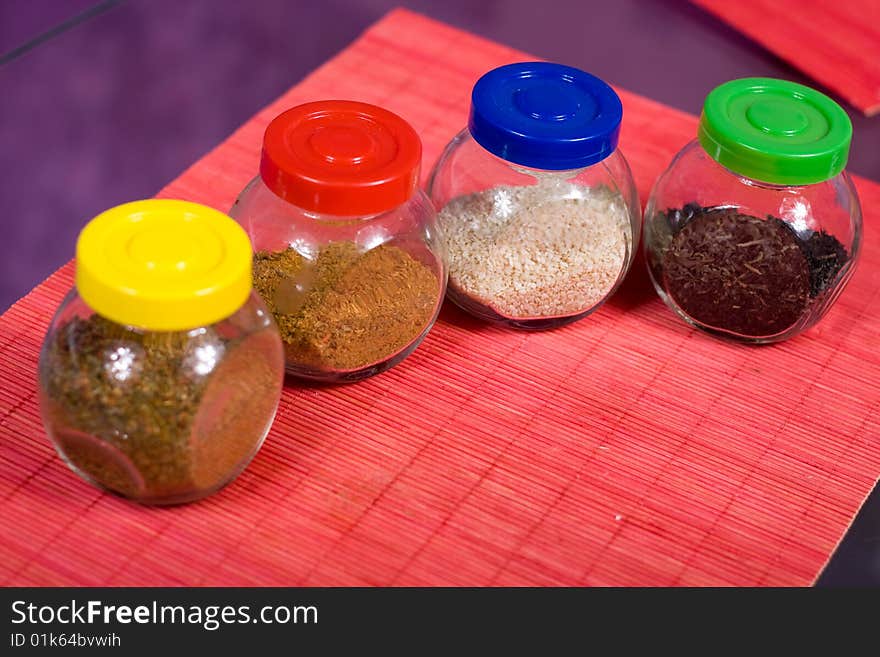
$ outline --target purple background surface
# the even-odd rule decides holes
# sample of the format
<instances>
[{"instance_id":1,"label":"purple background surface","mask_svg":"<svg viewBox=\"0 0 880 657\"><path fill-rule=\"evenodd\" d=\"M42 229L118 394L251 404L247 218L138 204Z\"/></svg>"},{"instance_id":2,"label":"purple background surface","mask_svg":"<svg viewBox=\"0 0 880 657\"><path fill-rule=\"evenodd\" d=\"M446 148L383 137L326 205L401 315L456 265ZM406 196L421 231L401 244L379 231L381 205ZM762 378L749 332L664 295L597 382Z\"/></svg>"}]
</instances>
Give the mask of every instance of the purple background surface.
<instances>
[{"instance_id":1,"label":"purple background surface","mask_svg":"<svg viewBox=\"0 0 880 657\"><path fill-rule=\"evenodd\" d=\"M619 86L696 114L708 89L731 78L756 75L779 77L819 86L807 77L712 16L682 0L480 0L398 0L122 0L114 3L91 0L3 0L0 4L0 58L30 43L34 46L0 64L0 235L0 312L73 256L76 234L89 219L112 205L152 195L261 108L349 43L393 6L406 6L453 25L550 60L583 68ZM877 491L819 584L849 583L880 584L880 499ZM853 119L855 132L849 170L880 181L880 117L867 119L842 102ZM39 38L67 20L76 24L48 38ZM112 4L108 10L82 18L82 12Z\"/></svg>"}]
</instances>

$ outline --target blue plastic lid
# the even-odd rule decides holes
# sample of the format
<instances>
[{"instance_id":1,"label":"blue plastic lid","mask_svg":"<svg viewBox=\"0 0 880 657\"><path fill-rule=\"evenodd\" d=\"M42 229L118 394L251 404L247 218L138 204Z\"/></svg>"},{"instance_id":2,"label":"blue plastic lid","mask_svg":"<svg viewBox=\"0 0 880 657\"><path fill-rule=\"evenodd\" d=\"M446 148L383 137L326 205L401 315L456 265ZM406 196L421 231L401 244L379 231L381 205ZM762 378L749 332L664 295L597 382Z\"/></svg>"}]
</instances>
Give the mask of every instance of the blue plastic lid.
<instances>
[{"instance_id":1,"label":"blue plastic lid","mask_svg":"<svg viewBox=\"0 0 880 657\"><path fill-rule=\"evenodd\" d=\"M547 170L563 170L580 168L602 161L616 149L622 116L622 104L616 92L604 81L576 68L545 62L524 62L499 67L483 75L474 86L468 128L475 141L488 151L507 161L528 167Z\"/></svg>"}]
</instances>

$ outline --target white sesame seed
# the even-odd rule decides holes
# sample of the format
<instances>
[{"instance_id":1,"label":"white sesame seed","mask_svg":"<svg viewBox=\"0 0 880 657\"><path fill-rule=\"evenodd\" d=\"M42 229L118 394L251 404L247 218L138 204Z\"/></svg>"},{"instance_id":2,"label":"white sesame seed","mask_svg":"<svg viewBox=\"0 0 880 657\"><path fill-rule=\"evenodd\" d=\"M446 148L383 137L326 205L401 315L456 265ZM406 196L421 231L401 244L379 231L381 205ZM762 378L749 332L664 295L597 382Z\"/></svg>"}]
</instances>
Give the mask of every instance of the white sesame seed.
<instances>
[{"instance_id":1,"label":"white sesame seed","mask_svg":"<svg viewBox=\"0 0 880 657\"><path fill-rule=\"evenodd\" d=\"M588 310L602 301L616 284L628 257L632 238L628 212L621 196L605 187L591 188L551 179L540 179L536 185L517 187L505 186L455 198L441 210L440 219L449 252L450 285L504 316L517 319L574 315Z\"/></svg>"}]
</instances>

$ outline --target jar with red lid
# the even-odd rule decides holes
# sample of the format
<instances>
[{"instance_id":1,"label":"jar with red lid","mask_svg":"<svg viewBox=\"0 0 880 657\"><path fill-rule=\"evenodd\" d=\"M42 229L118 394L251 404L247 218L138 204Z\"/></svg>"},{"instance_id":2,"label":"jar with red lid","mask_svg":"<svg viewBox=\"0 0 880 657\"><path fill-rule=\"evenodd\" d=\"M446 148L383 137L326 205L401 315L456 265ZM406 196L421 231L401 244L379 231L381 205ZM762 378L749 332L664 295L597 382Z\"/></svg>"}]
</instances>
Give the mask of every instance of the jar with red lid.
<instances>
[{"instance_id":1,"label":"jar with red lid","mask_svg":"<svg viewBox=\"0 0 880 657\"><path fill-rule=\"evenodd\" d=\"M289 109L272 120L264 134L259 175L241 192L230 213L248 232L254 247L254 287L273 314L284 341L287 373L297 377L324 382L356 381L386 370L412 353L433 325L445 293L447 277L444 248L431 202L418 187L422 148L418 134L404 119L385 109L361 102L333 100L308 103Z\"/></svg>"}]
</instances>

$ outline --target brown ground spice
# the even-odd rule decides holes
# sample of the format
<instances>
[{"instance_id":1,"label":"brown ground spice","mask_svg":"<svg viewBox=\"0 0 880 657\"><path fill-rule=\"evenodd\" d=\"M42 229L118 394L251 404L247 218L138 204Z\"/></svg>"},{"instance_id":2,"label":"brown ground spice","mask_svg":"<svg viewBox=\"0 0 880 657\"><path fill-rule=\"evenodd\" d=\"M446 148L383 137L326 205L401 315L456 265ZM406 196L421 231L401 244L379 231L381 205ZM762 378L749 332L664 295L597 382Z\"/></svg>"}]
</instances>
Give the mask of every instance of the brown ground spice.
<instances>
[{"instance_id":1,"label":"brown ground spice","mask_svg":"<svg viewBox=\"0 0 880 657\"><path fill-rule=\"evenodd\" d=\"M431 269L399 247L382 244L363 253L354 242L342 241L325 245L314 260L307 260L292 247L280 252L257 252L254 259L254 286L274 316L280 330L289 365L317 370L350 371L364 368L388 360L417 339L424 331L433 317L440 299L440 281Z\"/></svg>"},{"instance_id":2,"label":"brown ground spice","mask_svg":"<svg viewBox=\"0 0 880 657\"><path fill-rule=\"evenodd\" d=\"M41 374L44 415L62 453L72 466L102 486L138 500L152 502L176 502L197 497L226 483L256 447L277 404L280 386L279 365L267 359L267 342L276 340L268 328L234 341L225 339L209 326L202 335L191 336L184 332L135 332L96 315L87 319L75 318L59 328L53 342L46 346ZM215 348L219 360L214 369L202 377L195 373L192 360L194 348ZM127 377L114 372L112 354L135 353L133 370Z\"/></svg>"}]
</instances>

